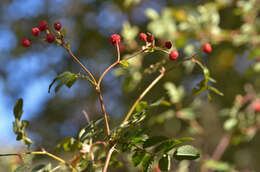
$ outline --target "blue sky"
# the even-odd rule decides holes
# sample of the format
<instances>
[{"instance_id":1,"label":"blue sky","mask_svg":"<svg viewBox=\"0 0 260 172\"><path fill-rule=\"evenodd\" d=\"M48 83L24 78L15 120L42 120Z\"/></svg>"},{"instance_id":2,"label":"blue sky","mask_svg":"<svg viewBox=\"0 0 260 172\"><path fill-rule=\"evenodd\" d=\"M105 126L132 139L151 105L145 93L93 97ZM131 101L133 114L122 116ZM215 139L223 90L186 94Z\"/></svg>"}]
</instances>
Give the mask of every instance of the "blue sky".
<instances>
[{"instance_id":1,"label":"blue sky","mask_svg":"<svg viewBox=\"0 0 260 172\"><path fill-rule=\"evenodd\" d=\"M17 144L12 129L13 113L12 115L13 106L18 98L22 97L24 100L24 112L23 119L30 120L37 112L42 110L46 101L54 95L47 93L50 82L50 78L54 78L57 74L53 71L42 74L44 68L50 65L56 65L64 55L64 50L59 47L51 46L44 49L38 44L33 45L31 49L26 50L21 54L13 58L11 52L11 51L20 46L20 38L17 38L14 32L12 24L19 21L26 23L26 20L32 20L47 12L49 16L52 16L51 20L58 20L68 27L67 29L73 31L74 25L73 18L66 16L66 9L69 9L72 0L48 0L48 11L46 11L45 4L46 1L40 0L13 0L11 3L3 5L0 8L1 15L0 16L0 55L0 68L4 70L8 75L6 80L0 77L0 142L7 145ZM120 32L123 22L128 20L128 16L123 13L120 9L108 1L104 1L104 3L98 8L97 12L91 13L86 13L85 22L86 27L90 27L98 29L101 34L108 36L112 33L116 32ZM138 22L145 22L144 12L144 8L154 8L159 11L164 5L161 0L156 3L148 0L146 4L141 3L140 7L143 11L140 18L135 11L131 14L138 24ZM111 83L111 87L118 82L114 80L111 73L105 81ZM116 102L111 102L107 109L112 111L116 106ZM80 0L84 3L92 3L96 0ZM9 95L15 90L19 91L18 95ZM71 41L74 47L77 46L76 41L72 39ZM105 96L112 96L108 92ZM9 84L7 89L4 84ZM29 30L27 34L31 34ZM12 61L8 59L12 57ZM73 94L73 90L72 88L71 94ZM116 94L120 94L119 90Z\"/></svg>"}]
</instances>

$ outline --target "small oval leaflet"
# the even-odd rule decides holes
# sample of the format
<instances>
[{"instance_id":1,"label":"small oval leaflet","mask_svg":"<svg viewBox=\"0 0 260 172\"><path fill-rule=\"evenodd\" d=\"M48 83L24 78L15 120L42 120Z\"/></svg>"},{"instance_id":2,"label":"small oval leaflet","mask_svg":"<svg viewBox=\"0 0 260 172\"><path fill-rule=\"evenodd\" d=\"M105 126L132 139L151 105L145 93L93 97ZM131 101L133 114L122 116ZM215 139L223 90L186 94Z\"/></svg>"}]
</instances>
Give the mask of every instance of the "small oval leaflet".
<instances>
[{"instance_id":1,"label":"small oval leaflet","mask_svg":"<svg viewBox=\"0 0 260 172\"><path fill-rule=\"evenodd\" d=\"M198 150L192 146L190 145L185 145L180 147L174 152L174 153L173 157L178 160L194 160L200 157L200 154Z\"/></svg>"}]
</instances>

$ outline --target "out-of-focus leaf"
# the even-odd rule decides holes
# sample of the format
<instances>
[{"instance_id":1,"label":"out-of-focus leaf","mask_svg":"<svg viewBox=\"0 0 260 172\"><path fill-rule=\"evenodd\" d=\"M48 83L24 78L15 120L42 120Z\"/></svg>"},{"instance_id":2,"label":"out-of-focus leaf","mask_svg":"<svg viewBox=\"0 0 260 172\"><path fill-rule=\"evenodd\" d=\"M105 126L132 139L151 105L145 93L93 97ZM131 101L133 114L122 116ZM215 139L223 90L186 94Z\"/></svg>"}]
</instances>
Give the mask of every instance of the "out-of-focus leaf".
<instances>
[{"instance_id":1,"label":"out-of-focus leaf","mask_svg":"<svg viewBox=\"0 0 260 172\"><path fill-rule=\"evenodd\" d=\"M123 27L121 32L124 39L124 41L133 41L137 35L139 31L138 27L136 26L131 26L129 22L125 22L124 24L123 22Z\"/></svg>"},{"instance_id":2,"label":"out-of-focus leaf","mask_svg":"<svg viewBox=\"0 0 260 172\"><path fill-rule=\"evenodd\" d=\"M132 162L134 166L138 166L141 162L145 156L146 152L145 154L145 151L141 150L135 150L137 151L133 154L132 158Z\"/></svg>"},{"instance_id":3,"label":"out-of-focus leaf","mask_svg":"<svg viewBox=\"0 0 260 172\"><path fill-rule=\"evenodd\" d=\"M200 154L198 150L192 146L190 145L185 145L180 147L174 152L174 153L173 157L178 160L194 160L200 157Z\"/></svg>"},{"instance_id":4,"label":"out-of-focus leaf","mask_svg":"<svg viewBox=\"0 0 260 172\"><path fill-rule=\"evenodd\" d=\"M181 119L182 118L189 120L195 119L196 116L194 115L196 115L192 109L190 108L183 108L180 112L179 110L179 114L181 115Z\"/></svg>"},{"instance_id":5,"label":"out-of-focus leaf","mask_svg":"<svg viewBox=\"0 0 260 172\"><path fill-rule=\"evenodd\" d=\"M168 137L164 136L154 136L150 138L145 141L143 145L143 148L145 148L153 146L159 143L168 139Z\"/></svg>"},{"instance_id":6,"label":"out-of-focus leaf","mask_svg":"<svg viewBox=\"0 0 260 172\"><path fill-rule=\"evenodd\" d=\"M153 8L148 8L145 12L147 17L151 19L151 20L155 20L159 18L159 15L156 10L152 9Z\"/></svg>"},{"instance_id":7,"label":"out-of-focus leaf","mask_svg":"<svg viewBox=\"0 0 260 172\"><path fill-rule=\"evenodd\" d=\"M23 172L26 168L26 166L25 165L21 165L17 167L13 172Z\"/></svg>"},{"instance_id":8,"label":"out-of-focus leaf","mask_svg":"<svg viewBox=\"0 0 260 172\"><path fill-rule=\"evenodd\" d=\"M159 161L159 167L161 171L169 171L171 167L171 157L168 155L167 154L163 155L163 156Z\"/></svg>"},{"instance_id":9,"label":"out-of-focus leaf","mask_svg":"<svg viewBox=\"0 0 260 172\"><path fill-rule=\"evenodd\" d=\"M232 171L233 169L233 167L229 165L230 164L224 162L211 160L206 161L203 165L203 167L204 167L208 169L211 169L215 171L228 172Z\"/></svg>"},{"instance_id":10,"label":"out-of-focus leaf","mask_svg":"<svg viewBox=\"0 0 260 172\"><path fill-rule=\"evenodd\" d=\"M20 100L19 98L15 105L13 111L14 115L16 119L20 120L21 117L23 112L23 99L20 98Z\"/></svg>"},{"instance_id":11,"label":"out-of-focus leaf","mask_svg":"<svg viewBox=\"0 0 260 172\"><path fill-rule=\"evenodd\" d=\"M226 120L224 124L224 129L228 131L232 130L237 124L238 122L239 121L235 118L231 118L227 120Z\"/></svg>"},{"instance_id":12,"label":"out-of-focus leaf","mask_svg":"<svg viewBox=\"0 0 260 172\"><path fill-rule=\"evenodd\" d=\"M168 82L164 84L165 89L166 89L168 94L170 98L170 101L173 103L177 103L181 101L184 96L184 88L182 86L178 87L176 87L173 83L169 82Z\"/></svg>"}]
</instances>

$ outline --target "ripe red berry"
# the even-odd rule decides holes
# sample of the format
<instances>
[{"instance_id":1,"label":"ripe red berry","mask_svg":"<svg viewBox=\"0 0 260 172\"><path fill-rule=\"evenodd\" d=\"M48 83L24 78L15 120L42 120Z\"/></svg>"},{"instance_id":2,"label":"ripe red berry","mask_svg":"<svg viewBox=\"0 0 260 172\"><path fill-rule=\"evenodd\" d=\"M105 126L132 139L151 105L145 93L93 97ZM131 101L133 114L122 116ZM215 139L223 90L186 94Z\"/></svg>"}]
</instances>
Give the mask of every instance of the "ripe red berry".
<instances>
[{"instance_id":1,"label":"ripe red berry","mask_svg":"<svg viewBox=\"0 0 260 172\"><path fill-rule=\"evenodd\" d=\"M145 41L147 41L147 35L144 33L140 33L139 36L140 40Z\"/></svg>"},{"instance_id":2,"label":"ripe red berry","mask_svg":"<svg viewBox=\"0 0 260 172\"><path fill-rule=\"evenodd\" d=\"M46 21L44 20L40 22L38 27L41 32L42 30L42 32L46 30L48 26Z\"/></svg>"},{"instance_id":3,"label":"ripe red berry","mask_svg":"<svg viewBox=\"0 0 260 172\"><path fill-rule=\"evenodd\" d=\"M179 55L178 51L174 50L172 50L169 55L169 60L176 60L177 59Z\"/></svg>"},{"instance_id":4,"label":"ripe red berry","mask_svg":"<svg viewBox=\"0 0 260 172\"><path fill-rule=\"evenodd\" d=\"M46 40L48 43L53 43L55 39L54 35L52 34L48 34L47 33Z\"/></svg>"},{"instance_id":5,"label":"ripe red berry","mask_svg":"<svg viewBox=\"0 0 260 172\"><path fill-rule=\"evenodd\" d=\"M167 41L166 43L165 41L165 46L167 49L171 49L172 45L173 44L169 41Z\"/></svg>"},{"instance_id":6,"label":"ripe red berry","mask_svg":"<svg viewBox=\"0 0 260 172\"><path fill-rule=\"evenodd\" d=\"M111 44L114 45L117 43L120 43L120 35L116 34L112 34L114 35L111 35L110 40Z\"/></svg>"},{"instance_id":7,"label":"ripe red berry","mask_svg":"<svg viewBox=\"0 0 260 172\"><path fill-rule=\"evenodd\" d=\"M154 41L154 36L152 35L148 35L147 38L147 42L149 42L150 43Z\"/></svg>"},{"instance_id":8,"label":"ripe red berry","mask_svg":"<svg viewBox=\"0 0 260 172\"><path fill-rule=\"evenodd\" d=\"M204 43L203 50L205 53L211 53L212 52L212 48L210 44L208 43L206 43L205 45Z\"/></svg>"},{"instance_id":9,"label":"ripe red berry","mask_svg":"<svg viewBox=\"0 0 260 172\"><path fill-rule=\"evenodd\" d=\"M27 47L29 47L31 44L30 40L27 38L23 38L21 42L22 46Z\"/></svg>"},{"instance_id":10,"label":"ripe red berry","mask_svg":"<svg viewBox=\"0 0 260 172\"><path fill-rule=\"evenodd\" d=\"M256 112L260 112L260 102L258 102L254 104L254 109Z\"/></svg>"},{"instance_id":11,"label":"ripe red berry","mask_svg":"<svg viewBox=\"0 0 260 172\"><path fill-rule=\"evenodd\" d=\"M62 24L59 22L55 22L54 25L54 29L58 31L62 28Z\"/></svg>"},{"instance_id":12,"label":"ripe red berry","mask_svg":"<svg viewBox=\"0 0 260 172\"><path fill-rule=\"evenodd\" d=\"M38 37L40 35L40 31L38 27L34 27L34 29L33 27L31 31L33 36Z\"/></svg>"}]
</instances>

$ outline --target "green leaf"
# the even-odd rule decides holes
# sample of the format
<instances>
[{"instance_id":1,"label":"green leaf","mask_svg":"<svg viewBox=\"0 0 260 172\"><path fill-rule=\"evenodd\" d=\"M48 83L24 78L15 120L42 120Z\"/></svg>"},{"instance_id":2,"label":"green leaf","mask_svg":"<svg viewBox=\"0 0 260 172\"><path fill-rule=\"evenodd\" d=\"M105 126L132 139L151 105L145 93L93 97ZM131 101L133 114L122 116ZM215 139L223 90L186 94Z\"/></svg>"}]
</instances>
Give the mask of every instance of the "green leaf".
<instances>
[{"instance_id":1,"label":"green leaf","mask_svg":"<svg viewBox=\"0 0 260 172\"><path fill-rule=\"evenodd\" d=\"M171 157L168 155L164 154L163 156L159 161L159 167L161 171L169 171L171 167Z\"/></svg>"},{"instance_id":2,"label":"green leaf","mask_svg":"<svg viewBox=\"0 0 260 172\"><path fill-rule=\"evenodd\" d=\"M161 152L167 153L168 152L172 149L176 147L182 143L181 141L177 140L169 140L165 142L164 142L159 145L154 149L154 153Z\"/></svg>"},{"instance_id":3,"label":"green leaf","mask_svg":"<svg viewBox=\"0 0 260 172\"><path fill-rule=\"evenodd\" d=\"M126 67L130 66L129 65L129 64L126 60L122 60L121 59L120 64Z\"/></svg>"},{"instance_id":4,"label":"green leaf","mask_svg":"<svg viewBox=\"0 0 260 172\"><path fill-rule=\"evenodd\" d=\"M69 88L75 83L78 78L79 77L75 74L67 71L65 72L64 72L53 79L53 80L49 86L48 92L50 92L50 90L53 85L56 81L60 81L59 82L55 88L55 92L56 92L64 85L65 85Z\"/></svg>"},{"instance_id":5,"label":"green leaf","mask_svg":"<svg viewBox=\"0 0 260 172\"><path fill-rule=\"evenodd\" d=\"M78 139L81 141L79 142L83 142L91 140L96 137L101 136L103 136L101 135L105 133L104 132L103 130L105 126L104 122L104 118L102 117L98 119L90 122L90 124L86 127L80 130L82 131L79 132Z\"/></svg>"},{"instance_id":6,"label":"green leaf","mask_svg":"<svg viewBox=\"0 0 260 172\"><path fill-rule=\"evenodd\" d=\"M157 144L168 139L168 137L164 136L154 136L150 138L145 141L143 145L143 148L145 148L156 145Z\"/></svg>"},{"instance_id":7,"label":"green leaf","mask_svg":"<svg viewBox=\"0 0 260 172\"><path fill-rule=\"evenodd\" d=\"M144 172L148 172L152 165L153 161L153 156L150 154L146 154L143 160L142 161L142 171Z\"/></svg>"},{"instance_id":8,"label":"green leaf","mask_svg":"<svg viewBox=\"0 0 260 172\"><path fill-rule=\"evenodd\" d=\"M184 137L180 139L177 140L179 141L183 143L183 142L190 141L194 141L194 138L190 137Z\"/></svg>"},{"instance_id":9,"label":"green leaf","mask_svg":"<svg viewBox=\"0 0 260 172\"><path fill-rule=\"evenodd\" d=\"M238 123L238 120L235 118L231 118L227 120L226 120L224 124L224 129L228 131L229 131L235 128Z\"/></svg>"},{"instance_id":10,"label":"green leaf","mask_svg":"<svg viewBox=\"0 0 260 172\"><path fill-rule=\"evenodd\" d=\"M208 169L211 169L215 171L229 172L233 170L233 169L228 163L217 161L211 160L206 161L203 165L203 167L204 167Z\"/></svg>"},{"instance_id":11,"label":"green leaf","mask_svg":"<svg viewBox=\"0 0 260 172\"><path fill-rule=\"evenodd\" d=\"M136 106L136 111L139 112L140 112L149 108L149 106L146 101L140 101Z\"/></svg>"},{"instance_id":12,"label":"green leaf","mask_svg":"<svg viewBox=\"0 0 260 172\"><path fill-rule=\"evenodd\" d=\"M144 153L146 152L142 150L138 150L133 154L132 158L132 162L135 167L139 165L144 158L146 153Z\"/></svg>"},{"instance_id":13,"label":"green leaf","mask_svg":"<svg viewBox=\"0 0 260 172\"><path fill-rule=\"evenodd\" d=\"M56 150L57 149L63 148L64 151L74 151L80 148L81 147L81 143L72 137L68 137L64 139L56 146Z\"/></svg>"},{"instance_id":14,"label":"green leaf","mask_svg":"<svg viewBox=\"0 0 260 172\"><path fill-rule=\"evenodd\" d=\"M182 146L177 149L174 153L173 157L178 160L194 160L200 157L200 154L198 150L192 146L190 145L184 145L186 146Z\"/></svg>"},{"instance_id":15,"label":"green leaf","mask_svg":"<svg viewBox=\"0 0 260 172\"><path fill-rule=\"evenodd\" d=\"M37 172L45 167L45 165L43 164L41 164L33 168L31 172Z\"/></svg>"},{"instance_id":16,"label":"green leaf","mask_svg":"<svg viewBox=\"0 0 260 172\"><path fill-rule=\"evenodd\" d=\"M209 89L213 92L221 96L224 96L224 94L217 89L211 86L208 86L208 90Z\"/></svg>"},{"instance_id":17,"label":"green leaf","mask_svg":"<svg viewBox=\"0 0 260 172\"><path fill-rule=\"evenodd\" d=\"M15 105L13 111L14 115L16 119L20 120L21 117L23 112L23 99L20 98L20 100L19 98Z\"/></svg>"}]
</instances>

